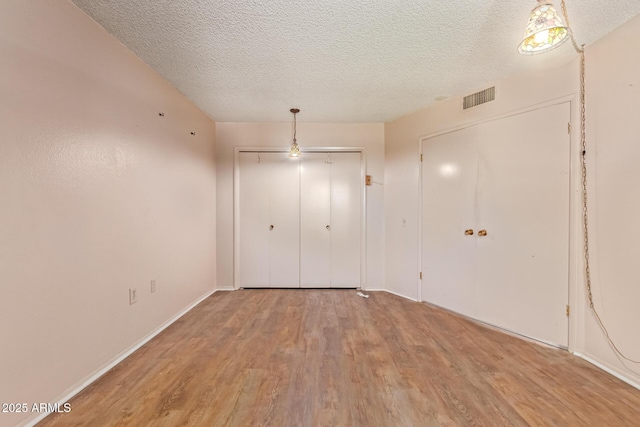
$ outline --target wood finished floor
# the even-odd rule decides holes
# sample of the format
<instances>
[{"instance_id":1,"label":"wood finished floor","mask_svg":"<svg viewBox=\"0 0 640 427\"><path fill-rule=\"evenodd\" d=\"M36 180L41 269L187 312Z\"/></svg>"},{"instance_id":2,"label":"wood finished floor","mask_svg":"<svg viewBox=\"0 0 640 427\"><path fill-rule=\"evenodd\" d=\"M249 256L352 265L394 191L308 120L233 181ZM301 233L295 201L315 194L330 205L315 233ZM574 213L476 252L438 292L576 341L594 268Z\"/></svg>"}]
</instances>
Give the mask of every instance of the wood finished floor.
<instances>
[{"instance_id":1,"label":"wood finished floor","mask_svg":"<svg viewBox=\"0 0 640 427\"><path fill-rule=\"evenodd\" d=\"M410 301L385 293L371 293L369 300L356 296L356 291L328 290L246 290L216 293L70 401L73 412L48 416L40 426L465 426L469 425L488 426L636 426L640 425L640 391L564 351L552 349L495 331L431 306Z\"/></svg>"}]
</instances>

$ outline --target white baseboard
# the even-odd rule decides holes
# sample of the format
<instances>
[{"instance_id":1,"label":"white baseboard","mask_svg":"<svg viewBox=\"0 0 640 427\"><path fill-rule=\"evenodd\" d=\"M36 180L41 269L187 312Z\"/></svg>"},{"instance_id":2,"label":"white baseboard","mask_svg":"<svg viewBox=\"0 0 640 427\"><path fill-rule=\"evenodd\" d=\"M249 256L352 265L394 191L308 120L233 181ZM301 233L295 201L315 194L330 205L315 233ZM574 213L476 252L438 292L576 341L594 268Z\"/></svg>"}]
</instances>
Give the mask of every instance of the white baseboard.
<instances>
[{"instance_id":1,"label":"white baseboard","mask_svg":"<svg viewBox=\"0 0 640 427\"><path fill-rule=\"evenodd\" d=\"M375 291L386 292L403 298L416 302L418 302L417 299L412 298L402 294L386 289L369 289L366 291Z\"/></svg>"},{"instance_id":2,"label":"white baseboard","mask_svg":"<svg viewBox=\"0 0 640 427\"><path fill-rule=\"evenodd\" d=\"M219 291L235 291L236 289L232 287L220 287L215 290Z\"/></svg>"},{"instance_id":3,"label":"white baseboard","mask_svg":"<svg viewBox=\"0 0 640 427\"><path fill-rule=\"evenodd\" d=\"M70 392L62 398L57 400L59 408L84 389L114 367L147 343L188 312L207 298L216 292L222 289L216 289L208 292L157 328L151 332L131 347L119 355L111 361L81 382ZM35 418L19 423L17 426L32 427L52 413L50 412L39 413Z\"/></svg>"},{"instance_id":4,"label":"white baseboard","mask_svg":"<svg viewBox=\"0 0 640 427\"><path fill-rule=\"evenodd\" d=\"M593 356L586 355L578 352L574 352L573 354L581 358L599 368L621 380L626 383L640 390L640 383L637 382L629 378L622 374L612 367L607 363Z\"/></svg>"}]
</instances>

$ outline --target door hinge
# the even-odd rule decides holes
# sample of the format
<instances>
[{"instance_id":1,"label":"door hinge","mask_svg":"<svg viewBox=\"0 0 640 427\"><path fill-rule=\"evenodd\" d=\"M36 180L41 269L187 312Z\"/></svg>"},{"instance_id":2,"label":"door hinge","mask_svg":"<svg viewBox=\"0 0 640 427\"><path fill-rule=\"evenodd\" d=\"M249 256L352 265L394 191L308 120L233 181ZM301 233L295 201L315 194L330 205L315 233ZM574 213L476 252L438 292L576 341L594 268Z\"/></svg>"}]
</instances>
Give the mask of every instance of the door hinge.
<instances>
[{"instance_id":1,"label":"door hinge","mask_svg":"<svg viewBox=\"0 0 640 427\"><path fill-rule=\"evenodd\" d=\"M571 134L571 124L569 121L568 126L568 134Z\"/></svg>"},{"instance_id":2,"label":"door hinge","mask_svg":"<svg viewBox=\"0 0 640 427\"><path fill-rule=\"evenodd\" d=\"M366 186L371 186L372 184L371 179L371 175L366 175Z\"/></svg>"},{"instance_id":3,"label":"door hinge","mask_svg":"<svg viewBox=\"0 0 640 427\"><path fill-rule=\"evenodd\" d=\"M569 317L570 315L570 306L568 305L566 305L566 316Z\"/></svg>"},{"instance_id":4,"label":"door hinge","mask_svg":"<svg viewBox=\"0 0 640 427\"><path fill-rule=\"evenodd\" d=\"M422 281L422 276L423 276L421 271L419 274L420 281L421 279Z\"/></svg>"},{"instance_id":5,"label":"door hinge","mask_svg":"<svg viewBox=\"0 0 640 427\"><path fill-rule=\"evenodd\" d=\"M423 154L420 154L420 162L424 161L423 160Z\"/></svg>"}]
</instances>

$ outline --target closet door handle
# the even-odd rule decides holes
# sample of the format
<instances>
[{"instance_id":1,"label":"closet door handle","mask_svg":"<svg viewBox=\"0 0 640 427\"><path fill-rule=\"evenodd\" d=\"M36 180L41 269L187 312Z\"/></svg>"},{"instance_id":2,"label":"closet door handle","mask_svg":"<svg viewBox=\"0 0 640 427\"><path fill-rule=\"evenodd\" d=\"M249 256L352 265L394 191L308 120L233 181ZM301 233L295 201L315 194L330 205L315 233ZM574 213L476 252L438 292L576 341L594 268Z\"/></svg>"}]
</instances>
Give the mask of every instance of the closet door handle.
<instances>
[{"instance_id":1,"label":"closet door handle","mask_svg":"<svg viewBox=\"0 0 640 427\"><path fill-rule=\"evenodd\" d=\"M330 225L328 225L327 224L326 229L330 231L331 229Z\"/></svg>"},{"instance_id":2,"label":"closet door handle","mask_svg":"<svg viewBox=\"0 0 640 427\"><path fill-rule=\"evenodd\" d=\"M487 235L487 231L483 229L482 231L481 229L478 233L478 236L485 236Z\"/></svg>"},{"instance_id":3,"label":"closet door handle","mask_svg":"<svg viewBox=\"0 0 640 427\"><path fill-rule=\"evenodd\" d=\"M465 230L464 234L468 236L472 235L474 234L474 230L472 229L469 229Z\"/></svg>"},{"instance_id":4,"label":"closet door handle","mask_svg":"<svg viewBox=\"0 0 640 427\"><path fill-rule=\"evenodd\" d=\"M270 225L269 229L272 230L274 229L274 225Z\"/></svg>"}]
</instances>

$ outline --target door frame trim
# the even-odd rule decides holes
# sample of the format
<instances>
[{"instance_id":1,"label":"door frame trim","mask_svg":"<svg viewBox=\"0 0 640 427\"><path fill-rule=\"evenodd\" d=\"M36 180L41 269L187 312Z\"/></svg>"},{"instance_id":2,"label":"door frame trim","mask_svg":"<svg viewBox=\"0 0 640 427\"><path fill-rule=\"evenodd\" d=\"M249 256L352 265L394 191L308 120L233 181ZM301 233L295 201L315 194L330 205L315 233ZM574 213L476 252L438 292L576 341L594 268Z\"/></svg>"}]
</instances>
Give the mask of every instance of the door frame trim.
<instances>
[{"instance_id":1,"label":"door frame trim","mask_svg":"<svg viewBox=\"0 0 640 427\"><path fill-rule=\"evenodd\" d=\"M581 213L580 138L579 131L572 130L569 136L570 143L569 198L569 237L568 294L568 302L572 309L568 321L568 350L573 353L584 345L584 331L580 329L580 325L584 323L585 310L584 297L584 280L582 273L582 251L581 247L582 223L580 217ZM439 136L494 121L565 103L570 103L570 121L572 129L579 129L579 100L577 94L571 94L503 113L487 117L427 134L418 138L418 147L419 159L423 156L423 144L426 140ZM418 231L418 269L416 278L422 270L422 249L423 232L422 228L423 178L423 163L419 160ZM422 281L418 277L417 284L417 294L419 302L423 302L422 295Z\"/></svg>"},{"instance_id":2,"label":"door frame trim","mask_svg":"<svg viewBox=\"0 0 640 427\"><path fill-rule=\"evenodd\" d=\"M361 183L361 190L360 203L361 207L360 232L361 236L360 240L360 287L366 290L367 255L366 247L367 241L366 237L367 203L366 178L367 169L366 160L366 148L362 147L306 147L301 149L302 157L306 153L323 153L356 152L361 154L361 175L360 179ZM289 151L288 148L276 147L241 147L235 146L234 151L233 194L233 287L235 290L239 289L239 248L240 244L239 197L240 193L239 182L240 175L239 158L241 152L254 152L285 153Z\"/></svg>"}]
</instances>

